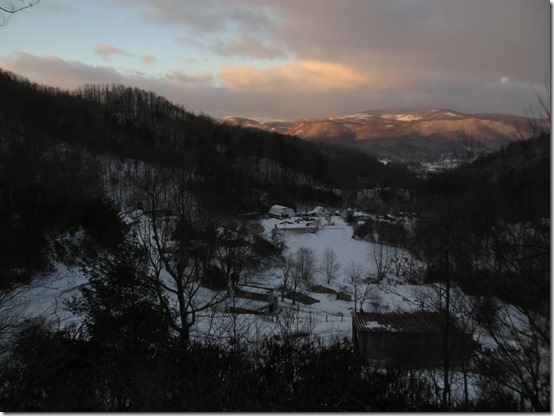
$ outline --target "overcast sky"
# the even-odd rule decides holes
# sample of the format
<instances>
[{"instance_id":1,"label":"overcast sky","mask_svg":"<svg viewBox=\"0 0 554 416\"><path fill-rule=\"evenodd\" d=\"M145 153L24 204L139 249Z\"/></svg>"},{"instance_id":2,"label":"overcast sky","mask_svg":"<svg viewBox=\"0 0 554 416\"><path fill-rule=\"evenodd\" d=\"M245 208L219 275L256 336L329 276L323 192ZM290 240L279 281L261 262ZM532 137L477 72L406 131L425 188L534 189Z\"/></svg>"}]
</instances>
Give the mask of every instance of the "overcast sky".
<instances>
[{"instance_id":1,"label":"overcast sky","mask_svg":"<svg viewBox=\"0 0 554 416\"><path fill-rule=\"evenodd\" d=\"M0 27L0 66L40 83L72 89L87 83L120 83L154 91L192 111L222 117L233 115L261 119L292 119L351 114L366 110L389 109L449 108L457 111L522 114L537 101L535 92L543 88L551 70L551 12L548 0L41 0L37 6L14 15L6 26Z\"/></svg>"}]
</instances>

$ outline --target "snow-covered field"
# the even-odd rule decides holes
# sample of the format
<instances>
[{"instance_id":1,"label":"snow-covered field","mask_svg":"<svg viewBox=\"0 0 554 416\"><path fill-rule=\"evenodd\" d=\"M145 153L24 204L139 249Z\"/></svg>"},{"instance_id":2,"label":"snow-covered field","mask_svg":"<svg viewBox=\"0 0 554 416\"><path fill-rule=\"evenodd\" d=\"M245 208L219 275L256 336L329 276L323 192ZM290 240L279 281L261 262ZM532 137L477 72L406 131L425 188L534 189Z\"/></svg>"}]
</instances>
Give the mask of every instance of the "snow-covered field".
<instances>
[{"instance_id":1,"label":"snow-covered field","mask_svg":"<svg viewBox=\"0 0 554 416\"><path fill-rule=\"evenodd\" d=\"M328 248L332 249L336 254L341 266L335 278L328 285L325 277L321 272L314 275L314 285L322 285L338 291L347 290L345 282L345 271L350 262L363 264L367 275L376 274L377 270L374 258L374 250L380 250L378 244L352 239L353 229L337 216L333 216L330 222L321 219L322 226L314 233L295 233L291 228L302 226L304 222L285 225L288 230L277 233L278 237L284 241L288 252L293 253L303 246L313 250L319 265L324 251ZM324 340L351 338L351 323L350 312L354 307L354 300L350 301L338 300L336 295L309 292L309 296L319 301L311 305L301 305L298 312L300 322L310 326L310 330ZM380 310L397 311L408 311L420 307L417 299L421 296L421 291L432 289L406 284L400 277L389 274L384 283L372 285L373 298L378 298ZM281 270L275 269L258 279L256 283L268 287L278 288L282 283ZM283 230L285 226L282 220L274 219L262 220L265 237L270 239L275 228ZM289 307L291 302L287 298L282 302L280 297L281 308ZM385 246L383 252L392 254L393 249ZM363 307L370 310L372 306L367 304ZM409 256L407 252L401 252L405 256Z\"/></svg>"},{"instance_id":2,"label":"snow-covered field","mask_svg":"<svg viewBox=\"0 0 554 416\"><path fill-rule=\"evenodd\" d=\"M80 287L87 283L87 279L78 267L69 267L62 263L56 262L51 273L37 279L29 285L20 287L15 292L11 293L8 299L0 305L0 321L29 319L42 317L61 328L71 322L80 320L65 308L65 302L76 296L80 296Z\"/></svg>"}]
</instances>

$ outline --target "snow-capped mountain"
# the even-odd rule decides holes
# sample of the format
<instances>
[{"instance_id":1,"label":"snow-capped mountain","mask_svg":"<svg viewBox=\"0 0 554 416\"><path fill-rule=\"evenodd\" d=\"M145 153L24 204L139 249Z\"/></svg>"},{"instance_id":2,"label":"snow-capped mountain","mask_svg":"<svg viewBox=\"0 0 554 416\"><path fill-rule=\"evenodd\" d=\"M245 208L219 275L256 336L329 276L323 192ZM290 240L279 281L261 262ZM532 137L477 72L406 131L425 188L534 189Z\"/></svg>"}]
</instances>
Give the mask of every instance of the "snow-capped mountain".
<instances>
[{"instance_id":1,"label":"snow-capped mountain","mask_svg":"<svg viewBox=\"0 0 554 416\"><path fill-rule=\"evenodd\" d=\"M258 128L308 139L331 140L342 143L355 144L379 156L416 160L441 158L449 152L452 145L470 137L479 142L490 151L498 150L501 146L519 138L532 136L528 121L525 117L499 114L468 114L446 109L427 109L414 111L382 110L364 111L356 114L315 119L302 119L294 121L275 121L261 123L255 120L228 116L223 122L248 127ZM538 120L537 123L546 125L547 120Z\"/></svg>"}]
</instances>

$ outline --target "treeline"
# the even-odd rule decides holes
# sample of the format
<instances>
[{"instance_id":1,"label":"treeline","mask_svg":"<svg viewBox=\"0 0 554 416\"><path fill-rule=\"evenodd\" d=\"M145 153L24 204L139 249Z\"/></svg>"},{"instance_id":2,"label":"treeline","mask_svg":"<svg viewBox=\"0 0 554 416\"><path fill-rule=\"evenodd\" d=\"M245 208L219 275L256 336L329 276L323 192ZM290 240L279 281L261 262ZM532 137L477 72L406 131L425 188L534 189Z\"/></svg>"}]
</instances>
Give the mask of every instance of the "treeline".
<instances>
[{"instance_id":1,"label":"treeline","mask_svg":"<svg viewBox=\"0 0 554 416\"><path fill-rule=\"evenodd\" d=\"M265 340L253 349L243 344L226 344L194 343L185 348L171 337L167 323L152 305L153 292L145 288L136 287L134 293L127 290L134 285L131 270L118 269L119 280L112 280L109 287L96 281L73 309L85 315L85 328L70 327L57 331L40 322L30 323L21 330L10 353L10 359L0 362L3 378L0 390L0 406L6 411L90 412L107 411L203 412L208 411L288 412L365 411L432 411L445 410L438 399L434 384L424 371L395 368L378 369L357 355L349 343L342 342L326 345L312 339ZM517 411L519 405L511 396L483 390L470 400L457 402L447 410L470 411Z\"/></svg>"},{"instance_id":2,"label":"treeline","mask_svg":"<svg viewBox=\"0 0 554 416\"><path fill-rule=\"evenodd\" d=\"M422 217L415 231L411 247L430 263L436 266L435 274L439 275L446 264L439 267L439 259L448 250L448 260L449 274L456 274L456 281L462 283L467 291L478 295L497 296L516 304L539 309L548 316L550 308L550 201L551 192L550 171L550 135L544 133L537 137L514 142L499 152L485 156L472 163L462 164L459 168L433 176L427 182L426 190L421 194L419 207Z\"/></svg>"},{"instance_id":3,"label":"treeline","mask_svg":"<svg viewBox=\"0 0 554 416\"><path fill-rule=\"evenodd\" d=\"M433 285L436 289L439 307L443 314L455 314L464 324L468 333L483 335L488 341L482 345L473 358L473 367L488 379L490 391L509 392L535 411L549 411L551 390L550 375L551 274L550 217L550 135L545 133L530 140L514 142L501 151L429 178L426 191L421 195L419 207L420 217L408 245L411 252L425 263L420 272L420 282ZM449 334L449 321L445 322L444 334ZM452 365L445 360L445 371Z\"/></svg>"},{"instance_id":4,"label":"treeline","mask_svg":"<svg viewBox=\"0 0 554 416\"><path fill-rule=\"evenodd\" d=\"M152 356L144 357L131 350L109 348L94 341L86 341L77 337L70 331L52 332L40 326L26 327L26 333L21 335L10 363L3 365L3 384L8 387L0 390L0 404L5 411L92 412L104 411L191 412L219 411L280 412L299 411L429 411L438 410L430 384L416 374L392 369L387 371L373 369L356 356L351 347L343 344L323 346L316 343L284 344L268 341L255 351L249 351L243 348L227 348L215 345L193 345L188 350L166 346L163 352Z\"/></svg>"}]
</instances>

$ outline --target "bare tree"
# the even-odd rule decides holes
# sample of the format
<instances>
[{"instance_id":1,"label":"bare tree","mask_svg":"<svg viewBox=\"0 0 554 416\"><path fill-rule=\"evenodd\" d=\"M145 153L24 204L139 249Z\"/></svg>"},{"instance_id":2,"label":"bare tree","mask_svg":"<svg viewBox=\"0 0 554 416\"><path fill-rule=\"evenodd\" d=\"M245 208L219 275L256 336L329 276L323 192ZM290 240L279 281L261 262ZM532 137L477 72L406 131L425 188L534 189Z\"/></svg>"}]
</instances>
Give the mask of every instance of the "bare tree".
<instances>
[{"instance_id":1,"label":"bare tree","mask_svg":"<svg viewBox=\"0 0 554 416\"><path fill-rule=\"evenodd\" d=\"M233 308L237 308L237 301L236 290L244 284L248 283L256 268L255 257L249 242L249 231L245 224L238 221L227 220L220 222L218 232L218 242L215 248L215 263L222 272L223 282L227 282L227 288L230 297L228 301ZM239 316L237 313L232 313L230 321L230 343L234 346L238 346L242 340L246 339L250 327L252 322L243 316Z\"/></svg>"},{"instance_id":2,"label":"bare tree","mask_svg":"<svg viewBox=\"0 0 554 416\"><path fill-rule=\"evenodd\" d=\"M295 339L299 339L313 335L316 322L311 313L301 316L300 313L300 308L299 304L282 307L281 312L276 317L276 325L277 323L278 336L282 338L285 343L289 343L294 342Z\"/></svg>"},{"instance_id":3,"label":"bare tree","mask_svg":"<svg viewBox=\"0 0 554 416\"><path fill-rule=\"evenodd\" d=\"M7 344L9 344L23 322L23 317L21 301L19 299L24 293L27 287L23 285L14 285L0 290L0 356L4 353L7 348Z\"/></svg>"},{"instance_id":4,"label":"bare tree","mask_svg":"<svg viewBox=\"0 0 554 416\"><path fill-rule=\"evenodd\" d=\"M521 139L525 140L530 137L536 137L542 134L550 132L551 104L551 80L549 74L544 81L543 87L539 91L534 87L534 92L538 102L538 111L531 103L529 106L529 110L524 109L524 113L526 117L526 125L523 127L515 121L516 128Z\"/></svg>"},{"instance_id":5,"label":"bare tree","mask_svg":"<svg viewBox=\"0 0 554 416\"><path fill-rule=\"evenodd\" d=\"M283 281L281 288L281 301L284 301L286 294L290 290L291 282L293 278L293 272L295 260L293 255L290 253L285 256L283 264L281 265L281 269Z\"/></svg>"},{"instance_id":6,"label":"bare tree","mask_svg":"<svg viewBox=\"0 0 554 416\"><path fill-rule=\"evenodd\" d=\"M493 318L479 323L484 330L489 340L487 347L481 353L477 355L476 360L483 383L488 391L512 396L517 398L523 411L550 411L551 379L550 375L551 361L550 338L550 319L530 309L500 303L493 309Z\"/></svg>"},{"instance_id":7,"label":"bare tree","mask_svg":"<svg viewBox=\"0 0 554 416\"><path fill-rule=\"evenodd\" d=\"M381 282L385 278L387 273L391 270L391 261L392 257L389 255L387 250L383 244L377 244L373 243L368 255L373 262L375 266L376 274L376 278L377 282Z\"/></svg>"},{"instance_id":8,"label":"bare tree","mask_svg":"<svg viewBox=\"0 0 554 416\"><path fill-rule=\"evenodd\" d=\"M327 284L330 284L332 280L334 280L338 271L339 271L340 267L336 253L330 248L326 248L322 255L321 268L322 272L326 278Z\"/></svg>"},{"instance_id":9,"label":"bare tree","mask_svg":"<svg viewBox=\"0 0 554 416\"><path fill-rule=\"evenodd\" d=\"M313 250L305 247L300 247L294 255L289 254L285 259L285 262L282 268L283 274L282 301L288 292L296 293L302 290L306 291L311 285L316 269L316 257ZM294 305L297 299L293 296L292 303Z\"/></svg>"},{"instance_id":10,"label":"bare tree","mask_svg":"<svg viewBox=\"0 0 554 416\"><path fill-rule=\"evenodd\" d=\"M0 26L5 26L14 14L26 9L31 8L36 5L41 1L39 0L13 0L16 2L10 1L3 1L0 4Z\"/></svg>"},{"instance_id":11,"label":"bare tree","mask_svg":"<svg viewBox=\"0 0 554 416\"><path fill-rule=\"evenodd\" d=\"M316 270L316 257L313 249L302 247L297 250L295 255L295 259L293 271L292 290L294 292L301 290L307 291L311 284ZM293 304L295 303L295 299L293 297Z\"/></svg>"},{"instance_id":12,"label":"bare tree","mask_svg":"<svg viewBox=\"0 0 554 416\"><path fill-rule=\"evenodd\" d=\"M198 313L211 308L224 301L228 294L227 285L221 288L213 288L213 279L225 273L212 265L217 245L217 221L195 201L187 190L185 171L155 170L144 175L143 188L149 210L143 221L137 228L138 240L147 249L153 278L156 284L159 301L171 326L178 334L182 343L189 344L191 327L196 323ZM176 301L177 311L172 307L172 300ZM210 291L205 287L211 285ZM220 257L221 262L226 261Z\"/></svg>"},{"instance_id":13,"label":"bare tree","mask_svg":"<svg viewBox=\"0 0 554 416\"><path fill-rule=\"evenodd\" d=\"M215 248L215 257L217 264L224 274L225 280L233 287L246 282L247 278L251 275L254 267L254 257L249 240L249 232L246 226L238 221L227 220L219 222L219 228L217 231L218 242Z\"/></svg>"},{"instance_id":14,"label":"bare tree","mask_svg":"<svg viewBox=\"0 0 554 416\"><path fill-rule=\"evenodd\" d=\"M483 239L482 250L479 254L486 267L498 276L502 276L505 287L497 287L498 297L485 303L487 313L477 314L478 321L489 341L482 354L476 355L476 362L488 390L517 398L523 411L549 411L551 390L550 381L551 357L550 333L551 329L550 266L550 220L537 218L516 224L500 224L488 228L487 238Z\"/></svg>"},{"instance_id":15,"label":"bare tree","mask_svg":"<svg viewBox=\"0 0 554 416\"><path fill-rule=\"evenodd\" d=\"M475 136L464 132L461 135L459 140L455 144L454 155L457 160L467 168L470 163L484 156L488 151L485 139L475 137Z\"/></svg>"},{"instance_id":16,"label":"bare tree","mask_svg":"<svg viewBox=\"0 0 554 416\"><path fill-rule=\"evenodd\" d=\"M370 285L375 282L367 275L367 272L362 264L352 261L351 261L345 269L345 273L346 277L344 281L350 289L355 302L354 309L358 310L358 302L360 306L360 310L362 310L364 302L369 299L370 289Z\"/></svg>"}]
</instances>

